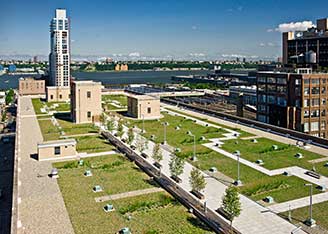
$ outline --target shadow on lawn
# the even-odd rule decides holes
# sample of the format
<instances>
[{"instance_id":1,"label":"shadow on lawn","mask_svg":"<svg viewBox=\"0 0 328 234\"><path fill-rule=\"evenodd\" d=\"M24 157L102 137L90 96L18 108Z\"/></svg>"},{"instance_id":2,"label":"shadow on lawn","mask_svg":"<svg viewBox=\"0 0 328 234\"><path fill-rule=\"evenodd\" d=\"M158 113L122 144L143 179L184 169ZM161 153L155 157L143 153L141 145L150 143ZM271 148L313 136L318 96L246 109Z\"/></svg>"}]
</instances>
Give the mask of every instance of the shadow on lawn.
<instances>
[{"instance_id":1,"label":"shadow on lawn","mask_svg":"<svg viewBox=\"0 0 328 234\"><path fill-rule=\"evenodd\" d=\"M70 113L56 113L55 112L54 117L61 120L67 121L72 123L72 121Z\"/></svg>"},{"instance_id":2,"label":"shadow on lawn","mask_svg":"<svg viewBox=\"0 0 328 234\"><path fill-rule=\"evenodd\" d=\"M197 218L195 217L188 217L187 220L189 222L194 226L202 229L206 231L212 231L211 229Z\"/></svg>"}]
</instances>

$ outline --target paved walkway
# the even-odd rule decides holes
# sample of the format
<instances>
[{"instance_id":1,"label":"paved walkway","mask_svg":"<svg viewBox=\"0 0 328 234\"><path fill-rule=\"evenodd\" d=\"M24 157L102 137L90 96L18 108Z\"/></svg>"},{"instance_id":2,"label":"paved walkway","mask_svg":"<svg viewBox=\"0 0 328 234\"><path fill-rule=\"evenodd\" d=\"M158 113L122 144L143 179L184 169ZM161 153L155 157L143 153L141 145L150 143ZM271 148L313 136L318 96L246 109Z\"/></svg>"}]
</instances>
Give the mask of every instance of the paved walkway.
<instances>
[{"instance_id":1,"label":"paved walkway","mask_svg":"<svg viewBox=\"0 0 328 234\"><path fill-rule=\"evenodd\" d=\"M278 213L284 212L289 210L289 205L291 210L304 207L309 206L309 197L304 197L306 198L302 198L291 201L286 202L272 205L267 208L273 211L273 212ZM328 193L323 193L319 194L313 195L313 204L316 204L324 202L328 200Z\"/></svg>"},{"instance_id":2,"label":"paved walkway","mask_svg":"<svg viewBox=\"0 0 328 234\"><path fill-rule=\"evenodd\" d=\"M267 208L264 207L242 195L240 195L242 206L242 212L240 216L234 220L233 226L243 234L273 234L271 233L280 234L290 233L297 227L271 212L266 212ZM202 172L204 174L207 185L204 192L206 200L207 208L215 212L222 204L222 198L225 193L227 186ZM183 174L179 176L183 181L177 186L179 186L186 191L190 191L191 189L189 182L190 173L193 167L190 163L186 162L184 168ZM170 175L169 163L171 159L171 153L162 148L163 158L161 162L162 167L161 172L162 173L169 177ZM146 154L151 155L155 144L148 140L148 148L145 152ZM149 157L146 160L151 163L154 163L153 158ZM305 234L305 231L299 231L298 234ZM224 220L228 223L230 221ZM124 131L127 131L126 127Z\"/></svg>"},{"instance_id":3,"label":"paved walkway","mask_svg":"<svg viewBox=\"0 0 328 234\"><path fill-rule=\"evenodd\" d=\"M115 200L132 197L149 194L153 193L162 192L163 190L162 188L158 188L154 187L156 188L152 188L140 190L131 191L123 193L111 195L104 196L95 198L95 201L98 202L102 202L111 200Z\"/></svg>"},{"instance_id":4,"label":"paved walkway","mask_svg":"<svg viewBox=\"0 0 328 234\"><path fill-rule=\"evenodd\" d=\"M328 178L322 175L320 179L319 179L309 176L304 173L308 171L308 170L296 166L272 170L267 169L253 162L251 162L241 157L239 159L240 163L241 163L256 170L261 172L269 176L281 175L285 172L288 172L292 175L300 178L304 180L312 183L318 185L325 185L328 189ZM209 148L225 156L237 161L238 157L237 156L226 151L218 147L213 143L207 143L202 145Z\"/></svg>"},{"instance_id":5,"label":"paved walkway","mask_svg":"<svg viewBox=\"0 0 328 234\"><path fill-rule=\"evenodd\" d=\"M244 125L235 123L218 118L196 112L190 110L182 109L178 107L171 105L161 103L161 106L170 108L174 110L185 112L187 114L192 115L199 118L206 119L219 124L224 125L231 128L237 128L261 137L269 138L271 139L282 143L296 145L297 140L295 140L281 136L268 132L254 128L249 127ZM311 148L305 149L306 150L323 155L323 156L327 156L327 160L328 158L328 149L313 145L310 144Z\"/></svg>"},{"instance_id":6,"label":"paved walkway","mask_svg":"<svg viewBox=\"0 0 328 234\"><path fill-rule=\"evenodd\" d=\"M19 129L17 129L18 137L18 221L17 225L19 234L42 234L46 233L59 234L73 234L74 232L56 179L52 179L47 176L50 172L52 167L50 162L39 162L31 158L32 155L37 153L37 143L42 141L42 135L35 115L30 97L19 97L18 112ZM40 177L39 175L45 175Z\"/></svg>"}]
</instances>

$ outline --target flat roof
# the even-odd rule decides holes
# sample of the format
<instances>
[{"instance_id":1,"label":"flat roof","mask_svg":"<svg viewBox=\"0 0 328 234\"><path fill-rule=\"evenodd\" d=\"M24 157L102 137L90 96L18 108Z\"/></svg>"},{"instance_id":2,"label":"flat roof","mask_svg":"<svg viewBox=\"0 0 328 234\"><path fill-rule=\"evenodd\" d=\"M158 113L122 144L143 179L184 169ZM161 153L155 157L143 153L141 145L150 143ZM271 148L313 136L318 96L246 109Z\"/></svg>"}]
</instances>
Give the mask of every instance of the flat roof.
<instances>
[{"instance_id":1,"label":"flat roof","mask_svg":"<svg viewBox=\"0 0 328 234\"><path fill-rule=\"evenodd\" d=\"M77 143L75 139L66 139L62 140L48 141L47 141L40 143L38 143L38 148L44 148L60 146L71 145L76 145L76 143Z\"/></svg>"},{"instance_id":2,"label":"flat roof","mask_svg":"<svg viewBox=\"0 0 328 234\"><path fill-rule=\"evenodd\" d=\"M79 85L102 85L102 84L101 82L97 82L92 80L84 80L82 81L73 81L74 84Z\"/></svg>"},{"instance_id":3,"label":"flat roof","mask_svg":"<svg viewBox=\"0 0 328 234\"><path fill-rule=\"evenodd\" d=\"M127 97L136 99L141 100L158 100L159 98L154 96L146 95L140 95L128 94Z\"/></svg>"},{"instance_id":4,"label":"flat roof","mask_svg":"<svg viewBox=\"0 0 328 234\"><path fill-rule=\"evenodd\" d=\"M70 89L70 87L68 86L48 86L45 88L50 89Z\"/></svg>"}]
</instances>

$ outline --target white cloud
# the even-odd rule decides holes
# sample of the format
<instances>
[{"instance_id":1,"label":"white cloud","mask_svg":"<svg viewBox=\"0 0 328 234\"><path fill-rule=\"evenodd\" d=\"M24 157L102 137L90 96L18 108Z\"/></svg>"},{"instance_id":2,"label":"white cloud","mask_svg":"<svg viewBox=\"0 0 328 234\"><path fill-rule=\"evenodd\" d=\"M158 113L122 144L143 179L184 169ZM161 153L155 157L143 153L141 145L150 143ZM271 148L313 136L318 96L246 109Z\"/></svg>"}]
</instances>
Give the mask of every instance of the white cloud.
<instances>
[{"instance_id":1,"label":"white cloud","mask_svg":"<svg viewBox=\"0 0 328 234\"><path fill-rule=\"evenodd\" d=\"M278 45L272 42L270 42L264 43L263 42L258 45L261 47L275 47Z\"/></svg>"},{"instance_id":2,"label":"white cloud","mask_svg":"<svg viewBox=\"0 0 328 234\"><path fill-rule=\"evenodd\" d=\"M279 25L275 30L281 32L299 31L306 31L307 29L312 27L315 26L312 22L313 21L304 21L302 22L298 22L284 23Z\"/></svg>"},{"instance_id":3,"label":"white cloud","mask_svg":"<svg viewBox=\"0 0 328 234\"><path fill-rule=\"evenodd\" d=\"M191 28L193 29L191 30L197 30L199 28L195 25L194 24Z\"/></svg>"},{"instance_id":4,"label":"white cloud","mask_svg":"<svg viewBox=\"0 0 328 234\"><path fill-rule=\"evenodd\" d=\"M129 54L129 57L140 57L140 53L138 52L133 52Z\"/></svg>"},{"instance_id":5,"label":"white cloud","mask_svg":"<svg viewBox=\"0 0 328 234\"><path fill-rule=\"evenodd\" d=\"M255 59L259 57L260 56L254 55L249 55L233 54L222 54L221 56L224 58L250 58Z\"/></svg>"},{"instance_id":6,"label":"white cloud","mask_svg":"<svg viewBox=\"0 0 328 234\"><path fill-rule=\"evenodd\" d=\"M202 57L207 56L203 53L190 53L189 55L192 57Z\"/></svg>"},{"instance_id":7,"label":"white cloud","mask_svg":"<svg viewBox=\"0 0 328 234\"><path fill-rule=\"evenodd\" d=\"M268 34L269 33L274 31L274 29L269 28L271 29L267 29Z\"/></svg>"}]
</instances>

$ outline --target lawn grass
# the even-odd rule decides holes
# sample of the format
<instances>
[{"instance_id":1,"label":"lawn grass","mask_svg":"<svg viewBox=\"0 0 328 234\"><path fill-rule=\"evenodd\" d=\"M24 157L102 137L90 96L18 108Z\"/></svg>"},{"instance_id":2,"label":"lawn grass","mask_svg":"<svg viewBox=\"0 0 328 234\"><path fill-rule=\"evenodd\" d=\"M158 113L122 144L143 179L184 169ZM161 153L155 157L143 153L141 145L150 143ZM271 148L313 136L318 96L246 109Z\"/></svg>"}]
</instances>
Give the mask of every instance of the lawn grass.
<instances>
[{"instance_id":1,"label":"lawn grass","mask_svg":"<svg viewBox=\"0 0 328 234\"><path fill-rule=\"evenodd\" d=\"M41 108L43 108L44 104L39 98L34 98L33 97L32 102L34 109L36 115L41 114L46 114L41 112Z\"/></svg>"},{"instance_id":2,"label":"lawn grass","mask_svg":"<svg viewBox=\"0 0 328 234\"><path fill-rule=\"evenodd\" d=\"M77 142L76 150L79 152L93 153L100 152L108 151L112 151L115 147L110 144L106 139L101 136L83 136L79 137L75 137L75 138Z\"/></svg>"},{"instance_id":3,"label":"lawn grass","mask_svg":"<svg viewBox=\"0 0 328 234\"><path fill-rule=\"evenodd\" d=\"M45 103L51 111L52 110L53 110L61 112L66 112L70 111L70 103L64 102L49 102ZM51 107L55 104L59 105L57 106L59 107Z\"/></svg>"},{"instance_id":4,"label":"lawn grass","mask_svg":"<svg viewBox=\"0 0 328 234\"><path fill-rule=\"evenodd\" d=\"M145 126L146 133L142 134L150 140L152 135L156 136L154 142L160 143L164 141L164 127L162 123L167 122L170 124L166 127L167 137L167 143L172 146L181 149L181 153L179 153L179 156L184 157L188 157L192 155L193 149L194 140L192 136L188 135L187 132L190 131L195 135L196 141L196 147L197 153L200 149L201 144L208 142L207 140L201 140L201 136L203 136L207 139L214 138L224 137L223 134L228 132L223 129L219 129L214 127L208 127L202 126L189 119L184 118L179 116L173 116L168 114L162 113L165 117L159 120L161 121L153 120L148 120L144 122ZM142 121L130 121L130 126L134 125L141 129L142 129L143 125ZM180 130L175 130L176 126L180 128Z\"/></svg>"},{"instance_id":5,"label":"lawn grass","mask_svg":"<svg viewBox=\"0 0 328 234\"><path fill-rule=\"evenodd\" d=\"M69 120L61 119L57 119L57 120L59 124L62 128L66 135L73 135L91 133L98 133L98 129L92 124L76 124L72 122Z\"/></svg>"},{"instance_id":6,"label":"lawn grass","mask_svg":"<svg viewBox=\"0 0 328 234\"><path fill-rule=\"evenodd\" d=\"M49 109L50 110L55 111L66 112L70 111L70 104L65 102L46 102L40 101L42 100L38 98L34 98L33 100L32 98L32 103L36 114L44 114L46 113L42 113L40 109L44 107L45 104ZM58 104L58 107L52 108L51 108L54 104Z\"/></svg>"},{"instance_id":7,"label":"lawn grass","mask_svg":"<svg viewBox=\"0 0 328 234\"><path fill-rule=\"evenodd\" d=\"M328 230L328 201L327 201L325 202L324 202L313 205L313 217L316 221L318 225L327 230ZM298 224L296 223L304 222L309 216L309 207L305 207L294 210L293 209L291 213L292 215L292 222ZM281 213L284 218L288 218L288 212Z\"/></svg>"},{"instance_id":8,"label":"lawn grass","mask_svg":"<svg viewBox=\"0 0 328 234\"><path fill-rule=\"evenodd\" d=\"M311 160L316 159L324 157L315 153L301 149L295 146L282 143L278 142L265 138L258 138L256 143L251 142L251 140L229 140L223 142L222 149L228 152L232 153L237 150L239 150L242 158L252 162L256 162L256 160L261 159L264 163L263 167L271 170L276 169L294 166L298 166L310 170L312 169L312 164L307 161ZM298 159L294 156L298 153L302 153L303 157L302 159ZM279 150L273 150L272 145L277 145ZM327 169L325 174L328 175L328 171Z\"/></svg>"},{"instance_id":9,"label":"lawn grass","mask_svg":"<svg viewBox=\"0 0 328 234\"><path fill-rule=\"evenodd\" d=\"M124 95L102 95L102 101L106 103L105 104L106 110L113 111L111 110L123 109L127 109L127 97ZM121 106L122 107L118 107L112 104L113 103L115 103Z\"/></svg>"},{"instance_id":10,"label":"lawn grass","mask_svg":"<svg viewBox=\"0 0 328 234\"><path fill-rule=\"evenodd\" d=\"M242 164L240 164L240 178L243 183L243 187L240 187L240 192L245 195L256 201L264 199L267 196L272 196L276 202L282 202L308 196L308 188L304 186L305 181L293 176L289 177L281 175L270 177L256 170ZM237 179L237 161L236 161L218 153L206 148L207 150L204 149L202 154L197 154L198 161L193 163L194 165L202 170L207 170L212 167L216 167L222 173L233 179ZM319 193L318 189L313 192Z\"/></svg>"},{"instance_id":11,"label":"lawn grass","mask_svg":"<svg viewBox=\"0 0 328 234\"><path fill-rule=\"evenodd\" d=\"M167 192L161 192L100 203L96 203L94 198L108 194L114 194L141 189L154 187L147 175L139 170L134 164L120 155L110 155L108 156L84 159L86 166L78 167L76 161L56 163L52 165L59 169L59 176L58 183L75 232L76 234L93 233L101 234L104 233L117 233L122 227L129 227L132 233L197 233L211 233L208 228L191 214L172 197ZM102 209L106 203L113 204L115 211L106 214ZM92 188L96 185L102 185L105 191L100 193L93 193ZM84 177L83 174L86 168L92 168L93 177ZM127 219L128 215L132 216L130 220Z\"/></svg>"},{"instance_id":12,"label":"lawn grass","mask_svg":"<svg viewBox=\"0 0 328 234\"><path fill-rule=\"evenodd\" d=\"M44 141L58 140L60 135L60 132L58 128L52 124L51 120L48 119L44 120L40 119L42 120L38 120L38 121L43 138Z\"/></svg>"},{"instance_id":13,"label":"lawn grass","mask_svg":"<svg viewBox=\"0 0 328 234\"><path fill-rule=\"evenodd\" d=\"M236 131L240 133L240 137L248 137L255 136L255 135L249 132L244 131L239 128L235 127L236 128L232 128L222 124L220 124L216 122L212 121L207 118L202 118L195 116L191 114L185 113L185 112L174 109L173 108L165 107L167 109L177 113L197 119L205 122L210 123L217 126L228 129Z\"/></svg>"}]
</instances>

